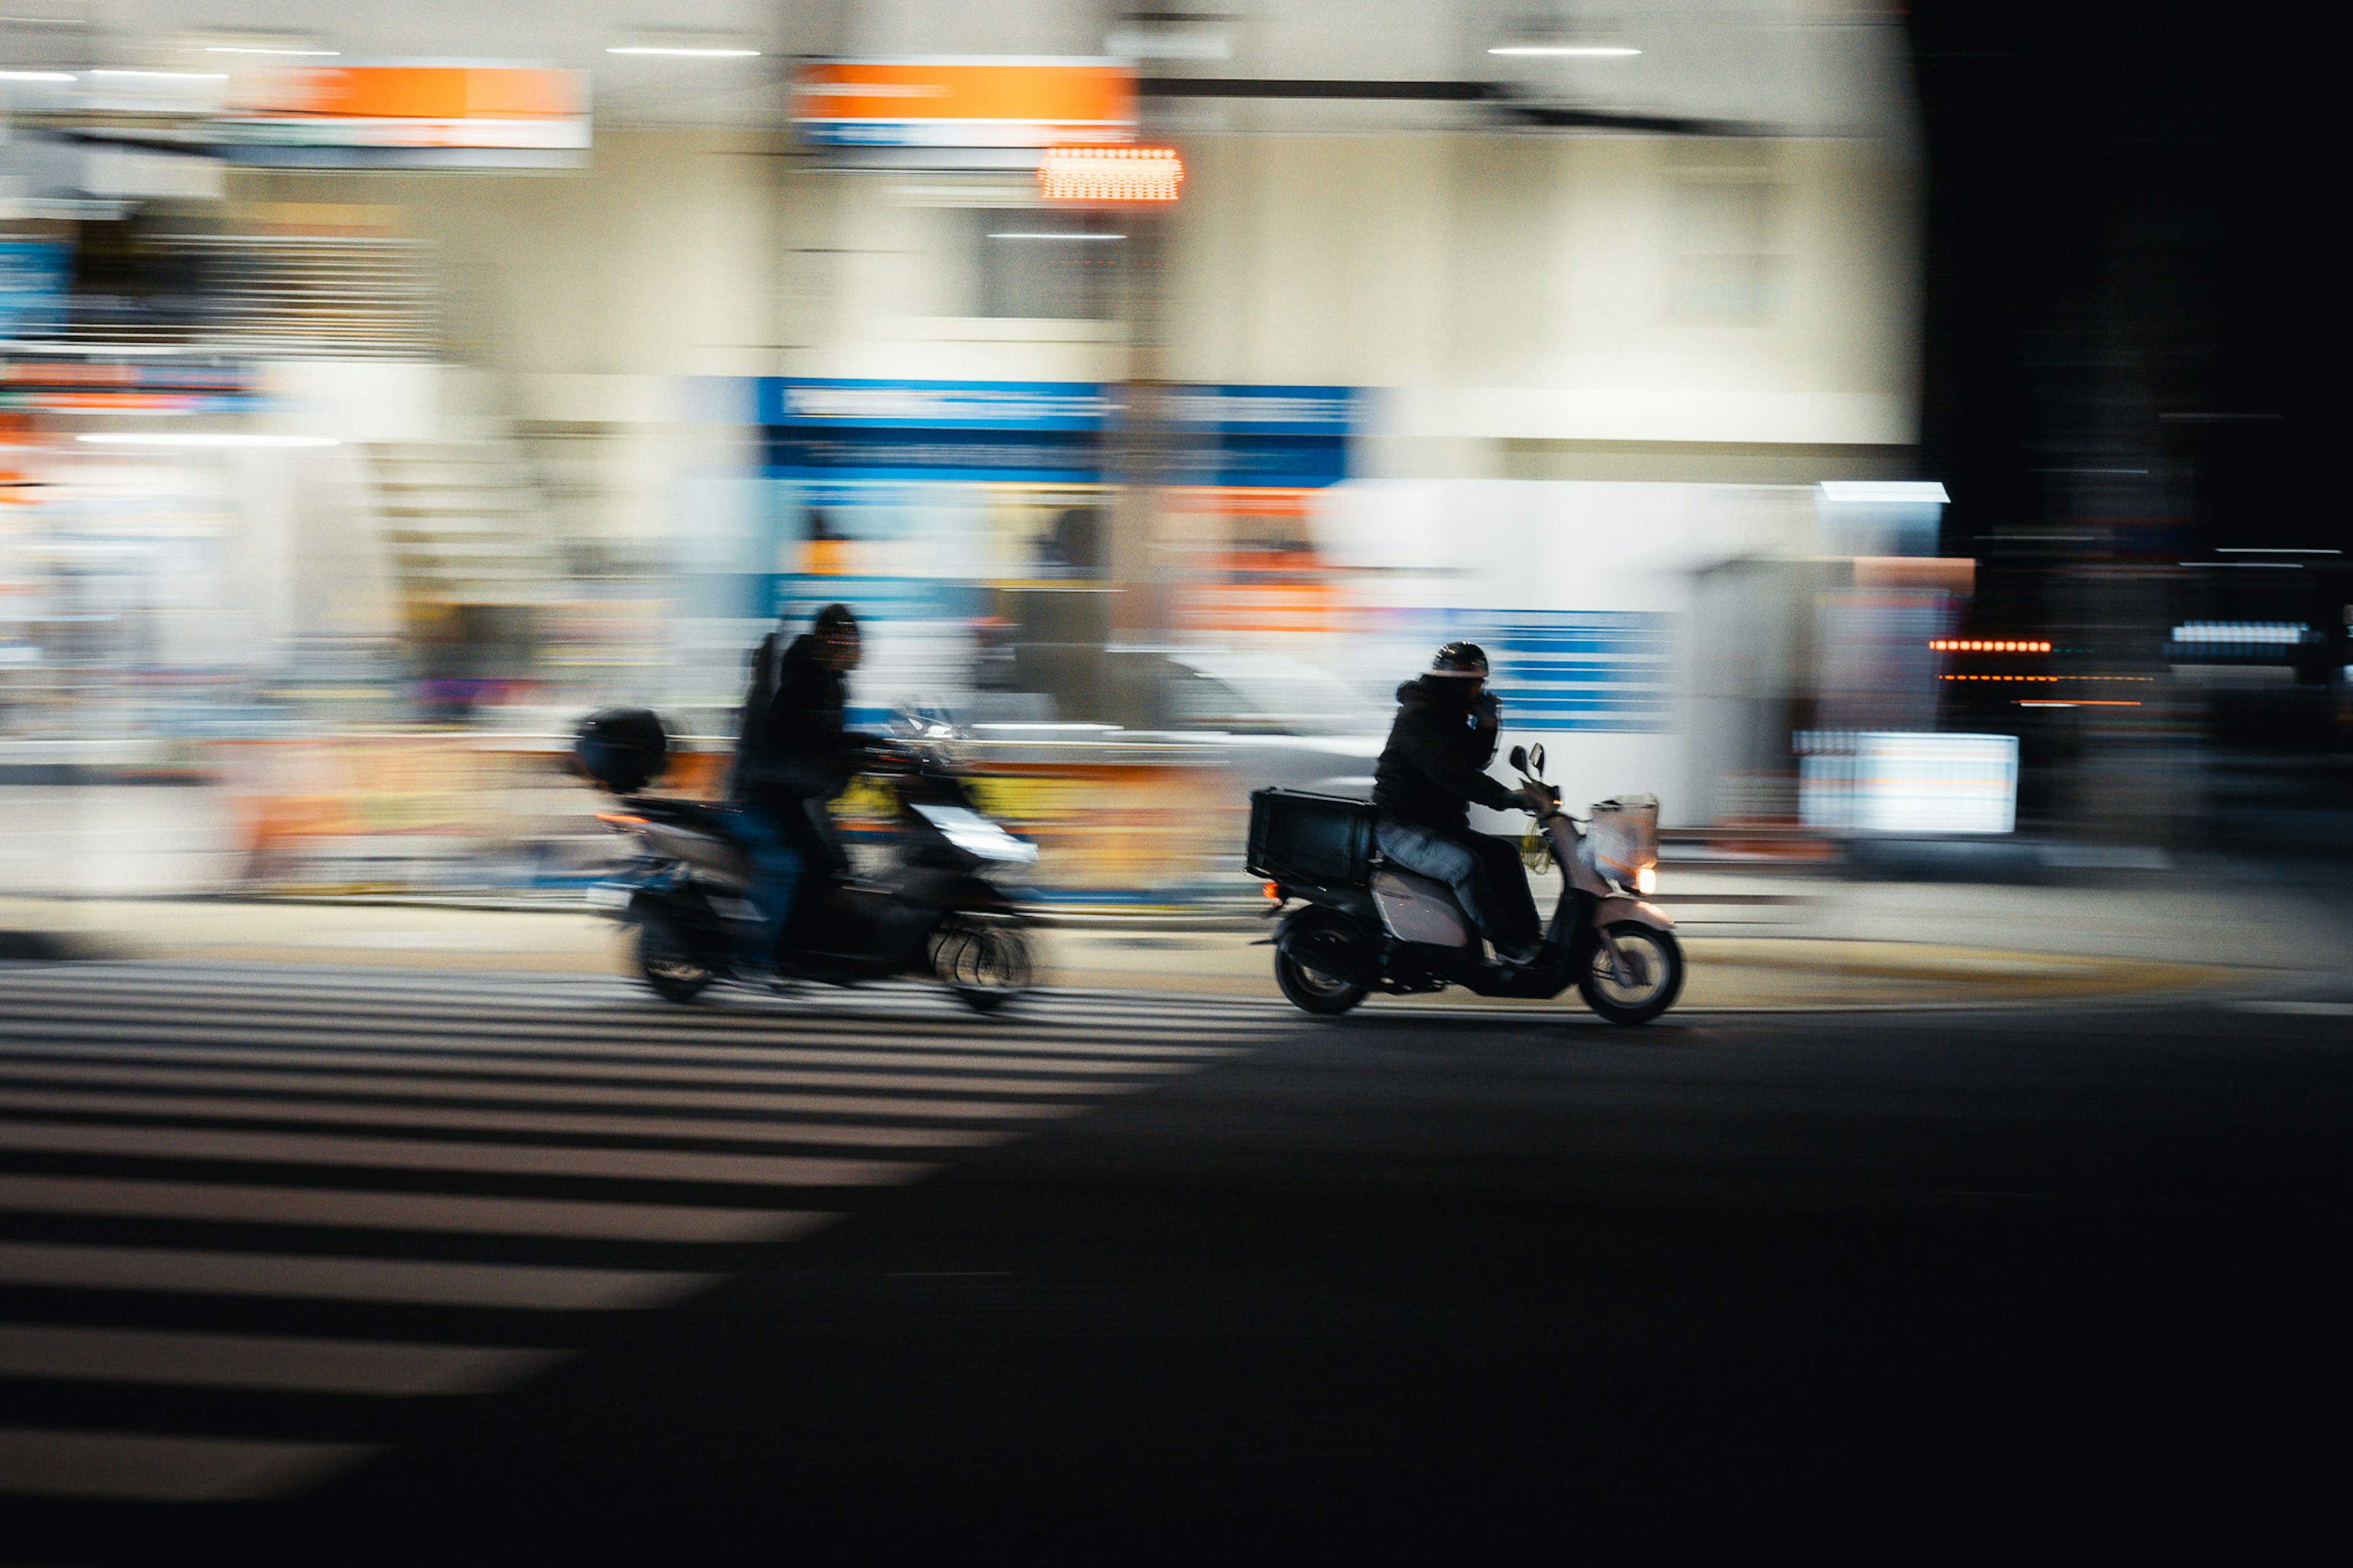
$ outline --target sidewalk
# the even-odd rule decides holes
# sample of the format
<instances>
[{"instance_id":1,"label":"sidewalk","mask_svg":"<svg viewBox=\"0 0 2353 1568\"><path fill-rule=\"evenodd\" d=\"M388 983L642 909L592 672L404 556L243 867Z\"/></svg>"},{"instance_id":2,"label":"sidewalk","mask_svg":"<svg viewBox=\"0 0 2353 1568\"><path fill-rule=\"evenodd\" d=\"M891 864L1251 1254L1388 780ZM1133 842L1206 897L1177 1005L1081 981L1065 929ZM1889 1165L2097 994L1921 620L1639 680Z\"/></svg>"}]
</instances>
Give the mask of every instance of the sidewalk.
<instances>
[{"instance_id":1,"label":"sidewalk","mask_svg":"<svg viewBox=\"0 0 2353 1568\"><path fill-rule=\"evenodd\" d=\"M1682 1009L1947 1005L2206 989L2289 991L2339 972L2348 947L2339 917L2292 890L2248 888L2240 878L2135 877L2095 887L2035 888L1849 881L1817 876L1671 868L1660 900L1678 921L1691 963ZM88 900L0 899L0 932L16 936L0 955L38 960L60 954L591 973L628 973L629 955L621 928L586 910L458 908L393 902L196 900ZM1275 997L1262 919L1053 921L1039 932L1044 980L1063 986ZM1383 999L1381 1005L1460 1005L1480 1000L1452 990L1431 998ZM1552 889L1539 880L1538 899L1548 907Z\"/></svg>"}]
</instances>

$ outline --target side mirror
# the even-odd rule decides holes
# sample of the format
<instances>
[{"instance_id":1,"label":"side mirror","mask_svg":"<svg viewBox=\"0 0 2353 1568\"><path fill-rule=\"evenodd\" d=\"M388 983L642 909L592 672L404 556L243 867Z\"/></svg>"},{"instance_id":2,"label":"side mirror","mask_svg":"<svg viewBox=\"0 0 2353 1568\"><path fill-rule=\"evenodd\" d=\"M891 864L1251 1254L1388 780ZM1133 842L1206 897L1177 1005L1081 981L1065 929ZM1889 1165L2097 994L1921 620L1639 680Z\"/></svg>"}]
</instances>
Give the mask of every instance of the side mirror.
<instances>
[{"instance_id":1,"label":"side mirror","mask_svg":"<svg viewBox=\"0 0 2353 1568\"><path fill-rule=\"evenodd\" d=\"M1524 746L1515 745L1509 753L1508 760L1511 766L1523 772L1526 772L1529 766L1529 757L1526 750Z\"/></svg>"},{"instance_id":2,"label":"side mirror","mask_svg":"<svg viewBox=\"0 0 2353 1568\"><path fill-rule=\"evenodd\" d=\"M1539 742L1529 753L1529 769L1535 776L1542 778L1546 764L1546 754L1544 746Z\"/></svg>"}]
</instances>

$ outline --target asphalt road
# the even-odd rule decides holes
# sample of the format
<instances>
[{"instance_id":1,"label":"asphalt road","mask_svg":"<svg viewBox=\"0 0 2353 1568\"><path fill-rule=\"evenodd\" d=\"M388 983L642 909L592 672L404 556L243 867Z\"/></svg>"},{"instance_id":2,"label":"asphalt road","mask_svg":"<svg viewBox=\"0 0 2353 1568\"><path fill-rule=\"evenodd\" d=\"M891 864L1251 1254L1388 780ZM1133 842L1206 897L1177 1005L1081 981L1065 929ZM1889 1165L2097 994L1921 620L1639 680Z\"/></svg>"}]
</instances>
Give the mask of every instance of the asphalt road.
<instances>
[{"instance_id":1,"label":"asphalt road","mask_svg":"<svg viewBox=\"0 0 2353 1568\"><path fill-rule=\"evenodd\" d=\"M1505 1549L1645 1560L1776 1544L1897 1558L2163 1548L2272 1557L2335 1527L2349 1370L2340 1262L2353 1180L2353 989L2290 1004L2048 1005L1998 1012L1675 1018L1626 1032L1579 1016L1363 1014L1328 1026L1246 1003L1064 994L1020 1019L975 1021L909 991L661 1011L607 981L186 964L58 965L12 971L0 1016L0 1555L19 1562L153 1561L160 1549L255 1561L882 1560L1023 1548L1050 1560L1493 1555Z\"/></svg>"}]
</instances>

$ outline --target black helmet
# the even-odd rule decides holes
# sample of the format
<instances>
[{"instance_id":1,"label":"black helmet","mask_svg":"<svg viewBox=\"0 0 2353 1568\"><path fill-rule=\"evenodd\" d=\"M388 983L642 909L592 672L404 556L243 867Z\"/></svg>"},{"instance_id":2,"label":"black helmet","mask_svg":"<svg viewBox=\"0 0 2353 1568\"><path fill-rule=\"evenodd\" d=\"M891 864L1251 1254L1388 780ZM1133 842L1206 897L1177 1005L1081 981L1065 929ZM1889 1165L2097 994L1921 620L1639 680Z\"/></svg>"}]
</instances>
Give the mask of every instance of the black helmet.
<instances>
[{"instance_id":1,"label":"black helmet","mask_svg":"<svg viewBox=\"0 0 2353 1568\"><path fill-rule=\"evenodd\" d=\"M1452 641L1440 647L1434 655L1429 674L1444 677L1485 679L1489 674L1489 662L1482 649L1477 644L1466 641Z\"/></svg>"},{"instance_id":2,"label":"black helmet","mask_svg":"<svg viewBox=\"0 0 2353 1568\"><path fill-rule=\"evenodd\" d=\"M813 629L819 637L846 635L858 636L859 628L853 612L846 605L836 603L823 606L813 618Z\"/></svg>"}]
</instances>

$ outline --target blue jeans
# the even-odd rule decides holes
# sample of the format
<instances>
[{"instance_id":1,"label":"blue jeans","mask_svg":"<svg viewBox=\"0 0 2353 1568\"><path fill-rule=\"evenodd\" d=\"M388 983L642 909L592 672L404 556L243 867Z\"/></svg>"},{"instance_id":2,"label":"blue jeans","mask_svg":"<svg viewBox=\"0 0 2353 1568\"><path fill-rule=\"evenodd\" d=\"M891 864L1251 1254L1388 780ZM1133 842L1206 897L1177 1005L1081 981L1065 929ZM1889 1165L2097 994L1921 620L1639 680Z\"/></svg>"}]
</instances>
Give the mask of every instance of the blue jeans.
<instances>
[{"instance_id":1,"label":"blue jeans","mask_svg":"<svg viewBox=\"0 0 2353 1568\"><path fill-rule=\"evenodd\" d=\"M750 861L751 875L746 898L760 918L738 924L735 953L739 965L757 970L772 969L785 922L792 909L804 865L803 855L788 838L786 826L774 807L747 805L739 807L733 836Z\"/></svg>"}]
</instances>

